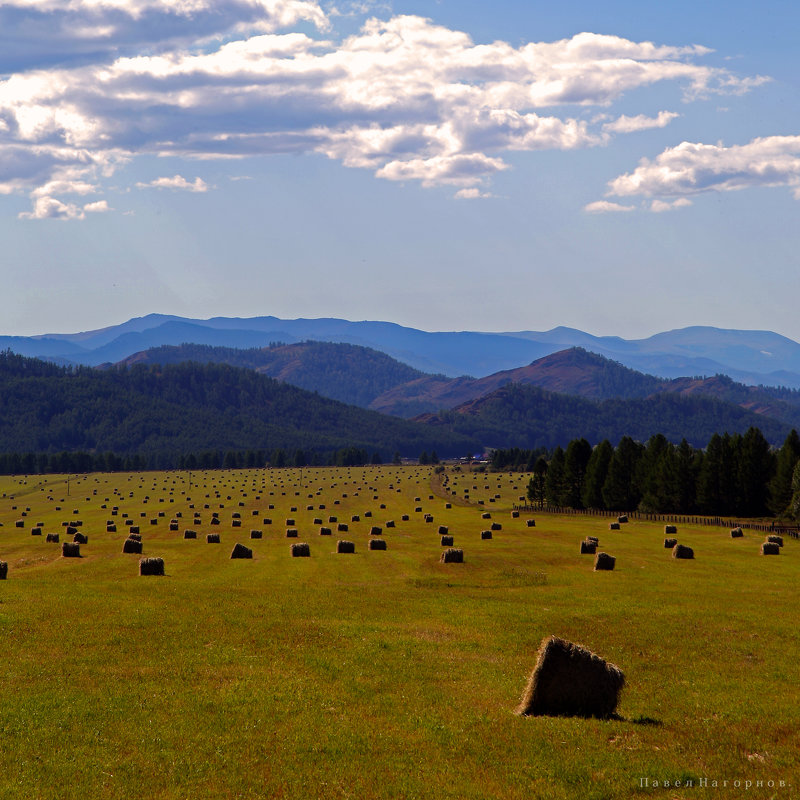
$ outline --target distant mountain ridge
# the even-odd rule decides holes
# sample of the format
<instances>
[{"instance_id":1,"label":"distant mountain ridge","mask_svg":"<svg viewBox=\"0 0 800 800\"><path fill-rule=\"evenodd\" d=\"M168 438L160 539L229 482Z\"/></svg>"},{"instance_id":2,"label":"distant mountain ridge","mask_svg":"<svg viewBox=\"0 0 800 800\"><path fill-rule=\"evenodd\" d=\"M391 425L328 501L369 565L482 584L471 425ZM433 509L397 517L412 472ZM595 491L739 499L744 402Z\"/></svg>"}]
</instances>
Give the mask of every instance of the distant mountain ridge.
<instances>
[{"instance_id":1,"label":"distant mountain ridge","mask_svg":"<svg viewBox=\"0 0 800 800\"><path fill-rule=\"evenodd\" d=\"M628 340L611 336L595 336L575 329L560 327L541 332L531 330L499 333L473 331L429 332L382 321L353 322L334 318L285 320L276 317L191 319L154 314L98 330L72 334L55 333L29 337L0 336L0 349L9 349L19 354L93 366L108 362L120 361L137 352L163 345L179 345L185 342L240 348L264 347L272 341L291 343L308 340L349 343L376 349L416 369L456 377L466 374L484 378L577 345L639 371L665 378L723 374L748 385L800 387L800 343L770 331L729 330L698 326L660 333L644 339Z\"/></svg>"}]
</instances>

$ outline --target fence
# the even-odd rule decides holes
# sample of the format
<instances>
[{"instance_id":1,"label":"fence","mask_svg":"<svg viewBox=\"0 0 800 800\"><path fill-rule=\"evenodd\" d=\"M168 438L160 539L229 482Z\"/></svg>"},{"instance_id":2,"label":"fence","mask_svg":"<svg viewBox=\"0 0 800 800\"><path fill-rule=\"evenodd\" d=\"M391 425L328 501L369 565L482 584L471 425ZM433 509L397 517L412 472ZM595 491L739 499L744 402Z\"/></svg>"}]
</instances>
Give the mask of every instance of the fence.
<instances>
[{"instance_id":1,"label":"fence","mask_svg":"<svg viewBox=\"0 0 800 800\"><path fill-rule=\"evenodd\" d=\"M612 511L596 509L576 509L565 507L558 507L545 505L544 507L514 504L514 510L536 513L550 513L566 515L579 515L616 518L624 513L631 520L638 520L676 524L690 524L734 528L739 527L743 529L761 532L782 534L796 539L800 538L800 526L781 523L759 523L751 521L744 521L726 517L712 517L688 515L652 513L638 511L628 512Z\"/></svg>"}]
</instances>

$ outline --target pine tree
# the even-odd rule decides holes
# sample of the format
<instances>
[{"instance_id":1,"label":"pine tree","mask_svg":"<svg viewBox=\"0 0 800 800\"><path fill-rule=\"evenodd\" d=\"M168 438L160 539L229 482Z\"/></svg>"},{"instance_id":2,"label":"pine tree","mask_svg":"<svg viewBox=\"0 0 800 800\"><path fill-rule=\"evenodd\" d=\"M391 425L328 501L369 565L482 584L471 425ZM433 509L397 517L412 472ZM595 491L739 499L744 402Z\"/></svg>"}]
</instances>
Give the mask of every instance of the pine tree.
<instances>
[{"instance_id":1,"label":"pine tree","mask_svg":"<svg viewBox=\"0 0 800 800\"><path fill-rule=\"evenodd\" d=\"M565 455L562 448L559 445L555 450L548 466L545 481L545 494L548 504L556 506L562 506L564 498L563 494L564 478L564 469Z\"/></svg>"},{"instance_id":2,"label":"pine tree","mask_svg":"<svg viewBox=\"0 0 800 800\"><path fill-rule=\"evenodd\" d=\"M582 438L573 440L568 444L564 460L563 491L563 505L575 508L583 508L582 497L585 477L588 463L592 453L592 447L586 439Z\"/></svg>"},{"instance_id":3,"label":"pine tree","mask_svg":"<svg viewBox=\"0 0 800 800\"><path fill-rule=\"evenodd\" d=\"M777 455L775 473L769 485L770 498L769 507L773 514L779 516L788 512L792 499L792 479L795 468L800 459L800 438L794 428L787 437Z\"/></svg>"},{"instance_id":4,"label":"pine tree","mask_svg":"<svg viewBox=\"0 0 800 800\"><path fill-rule=\"evenodd\" d=\"M629 437L625 436L620 441L611 459L607 476L602 489L602 494L606 508L617 510L632 510L637 508L641 497L636 481L636 468L644 449L642 445L637 443Z\"/></svg>"},{"instance_id":5,"label":"pine tree","mask_svg":"<svg viewBox=\"0 0 800 800\"><path fill-rule=\"evenodd\" d=\"M601 509L605 507L602 492L602 488L607 476L609 466L613 453L613 448L608 440L604 440L593 449L587 466L582 499L584 507Z\"/></svg>"}]
</instances>

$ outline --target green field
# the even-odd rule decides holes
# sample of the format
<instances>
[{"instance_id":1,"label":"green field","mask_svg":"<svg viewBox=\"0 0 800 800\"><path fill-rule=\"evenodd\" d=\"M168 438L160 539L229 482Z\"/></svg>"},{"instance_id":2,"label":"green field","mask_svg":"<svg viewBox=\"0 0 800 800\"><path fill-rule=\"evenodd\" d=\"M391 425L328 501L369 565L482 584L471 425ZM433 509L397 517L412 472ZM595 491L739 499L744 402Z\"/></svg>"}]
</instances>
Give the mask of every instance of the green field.
<instances>
[{"instance_id":1,"label":"green field","mask_svg":"<svg viewBox=\"0 0 800 800\"><path fill-rule=\"evenodd\" d=\"M607 518L544 515L511 517L511 507L525 492L527 475L450 473L450 486L462 500L451 504L433 492L428 468L368 468L114 474L0 478L0 560L8 562L8 579L0 582L0 677L0 799L182 798L467 798L798 797L800 702L796 613L800 543L788 539L780 556L760 556L761 534L731 540L727 528L679 526L677 539L695 549L695 561L676 561L663 546L663 524L632 522L610 532ZM514 714L543 637L553 634L581 643L622 668L628 679L615 720L527 717ZM139 555L122 554L126 516L142 533L144 555L164 558L166 577L138 577ZM77 519L88 538L80 559L61 558L61 547L44 539ZM615 572L593 572L593 556L578 554L584 536L598 535L601 549L617 557ZM439 525L445 525L464 554L464 564L440 564ZM386 552L367 550L371 525L381 526ZM230 560L236 541L253 547L253 560ZM290 558L291 541L309 542L311 558ZM339 537L355 542L355 555L335 554ZM479 536L493 521L503 525L490 541ZM299 539L286 539L287 517L295 520ZM222 544L207 544L209 532L219 532ZM321 537L317 518L334 531ZM183 539L186 527L197 531L197 540ZM250 540L250 529L263 530L263 539ZM44 535L30 535L40 521Z\"/></svg>"}]
</instances>

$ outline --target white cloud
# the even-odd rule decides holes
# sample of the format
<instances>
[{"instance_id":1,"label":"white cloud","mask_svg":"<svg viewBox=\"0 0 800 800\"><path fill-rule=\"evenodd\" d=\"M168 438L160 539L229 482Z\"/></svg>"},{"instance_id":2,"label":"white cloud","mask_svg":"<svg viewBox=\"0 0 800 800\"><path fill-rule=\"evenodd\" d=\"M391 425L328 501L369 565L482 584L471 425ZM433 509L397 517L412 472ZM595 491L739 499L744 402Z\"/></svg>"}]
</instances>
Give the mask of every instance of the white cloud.
<instances>
[{"instance_id":1,"label":"white cloud","mask_svg":"<svg viewBox=\"0 0 800 800\"><path fill-rule=\"evenodd\" d=\"M692 205L691 201L686 198L679 198L673 201L665 201L658 199L652 200L649 210L655 213L660 213L673 210L678 208L685 207Z\"/></svg>"},{"instance_id":2,"label":"white cloud","mask_svg":"<svg viewBox=\"0 0 800 800\"><path fill-rule=\"evenodd\" d=\"M609 194L621 197L643 196L662 200L693 196L701 193L735 191L753 187L769 187L786 186L792 189L796 196L800 197L800 136L775 136L756 139L745 145L725 147L721 144L714 145L684 142L663 152L652 161L644 158L633 172L622 175L611 181Z\"/></svg>"},{"instance_id":3,"label":"white cloud","mask_svg":"<svg viewBox=\"0 0 800 800\"><path fill-rule=\"evenodd\" d=\"M20 212L19 217L23 219L82 219L84 215L82 209L73 203L64 203L55 198L47 196L42 196L35 199L33 210L30 212Z\"/></svg>"},{"instance_id":4,"label":"white cloud","mask_svg":"<svg viewBox=\"0 0 800 800\"><path fill-rule=\"evenodd\" d=\"M305 33L273 31L307 20L324 30L328 21L320 4L296 0L12 0L0 4L0 32L5 13L27 20L26 31L50 25L41 45L46 51L57 38L59 67L31 69L23 52L0 34L0 53L17 66L0 85L0 193L29 192L35 201L58 194L100 192L102 181L119 163L144 154L182 158L234 158L275 153L321 153L350 167L367 168L383 179L479 188L496 172L509 168L502 155L511 151L563 150L601 145L612 135L667 125L676 113L662 110L654 119L643 115L581 119L584 106L604 108L627 92L667 80L683 86L688 96L745 91L761 81L697 63L711 51L699 46L669 47L590 33L555 42L474 44L468 35L411 15L368 20L359 32L339 42L313 38ZM144 185L203 192L209 188L200 178L191 183L179 175ZM159 42L143 41L155 18L162 24Z\"/></svg>"},{"instance_id":5,"label":"white cloud","mask_svg":"<svg viewBox=\"0 0 800 800\"><path fill-rule=\"evenodd\" d=\"M672 120L680 116L677 112L660 111L656 118L651 118L644 115L629 116L623 115L612 122L603 125L603 130L612 133L628 133L655 128L662 128L669 124Z\"/></svg>"},{"instance_id":6,"label":"white cloud","mask_svg":"<svg viewBox=\"0 0 800 800\"><path fill-rule=\"evenodd\" d=\"M135 185L139 188L152 188L178 190L194 192L204 192L208 191L208 185L198 176L192 183L180 175L176 175L172 177L161 177L147 183L139 182Z\"/></svg>"},{"instance_id":7,"label":"white cloud","mask_svg":"<svg viewBox=\"0 0 800 800\"><path fill-rule=\"evenodd\" d=\"M471 187L462 189L456 192L454 196L457 199L484 199L497 197L492 193L482 191L476 187Z\"/></svg>"},{"instance_id":8,"label":"white cloud","mask_svg":"<svg viewBox=\"0 0 800 800\"><path fill-rule=\"evenodd\" d=\"M628 206L608 201L601 200L590 203L584 206L584 211L595 214L600 213L626 212L635 210L633 206Z\"/></svg>"},{"instance_id":9,"label":"white cloud","mask_svg":"<svg viewBox=\"0 0 800 800\"><path fill-rule=\"evenodd\" d=\"M94 202L88 203L83 206L83 211L87 213L100 213L107 212L111 210L106 200L101 200Z\"/></svg>"}]
</instances>

